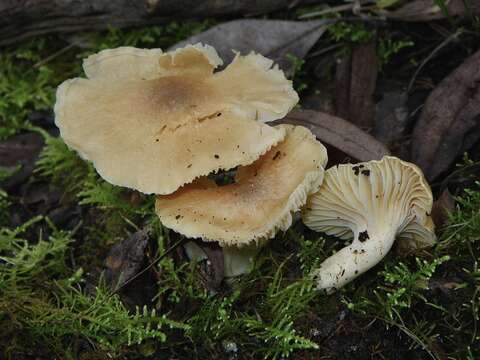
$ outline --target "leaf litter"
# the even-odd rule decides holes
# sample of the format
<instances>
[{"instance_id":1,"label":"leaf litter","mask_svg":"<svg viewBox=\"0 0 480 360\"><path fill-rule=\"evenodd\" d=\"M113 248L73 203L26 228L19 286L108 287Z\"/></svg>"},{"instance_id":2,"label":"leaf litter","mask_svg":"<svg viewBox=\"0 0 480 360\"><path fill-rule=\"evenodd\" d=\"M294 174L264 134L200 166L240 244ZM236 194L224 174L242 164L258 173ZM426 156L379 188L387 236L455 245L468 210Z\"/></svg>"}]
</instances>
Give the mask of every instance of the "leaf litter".
<instances>
[{"instance_id":1,"label":"leaf litter","mask_svg":"<svg viewBox=\"0 0 480 360\"><path fill-rule=\"evenodd\" d=\"M208 30L178 43L170 49L176 49L186 45L201 42L213 46L227 65L236 56L232 50L245 54L255 51L273 60L288 75L292 75L294 68L291 58L303 59L308 52L325 31L325 27L332 22L325 20L307 21L309 22L254 19L242 19L228 22L215 26Z\"/></svg>"},{"instance_id":2,"label":"leaf litter","mask_svg":"<svg viewBox=\"0 0 480 360\"><path fill-rule=\"evenodd\" d=\"M429 180L433 180L449 169L457 157L480 139L480 50L467 59L438 85L431 93L426 101L419 120L415 125L412 136L412 158L422 169Z\"/></svg>"}]
</instances>

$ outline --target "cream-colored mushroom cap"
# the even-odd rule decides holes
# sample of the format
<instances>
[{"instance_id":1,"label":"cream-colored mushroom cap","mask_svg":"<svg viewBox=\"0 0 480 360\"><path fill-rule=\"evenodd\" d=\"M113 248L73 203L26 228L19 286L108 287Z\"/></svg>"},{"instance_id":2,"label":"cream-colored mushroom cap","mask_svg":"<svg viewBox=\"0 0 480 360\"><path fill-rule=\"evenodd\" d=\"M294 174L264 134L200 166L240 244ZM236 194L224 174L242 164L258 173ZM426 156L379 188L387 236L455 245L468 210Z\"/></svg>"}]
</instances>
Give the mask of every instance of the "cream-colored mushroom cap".
<instances>
[{"instance_id":1,"label":"cream-colored mushroom cap","mask_svg":"<svg viewBox=\"0 0 480 360\"><path fill-rule=\"evenodd\" d=\"M285 140L272 149L252 164L238 169L235 178L235 183L218 187L214 182L204 178L184 186L173 194L165 196L157 196L156 211L163 225L191 238L201 238L208 241L218 241L221 246L241 246L271 238L280 230L286 230L292 223L292 214L305 204L308 195L316 191L322 182L324 169L327 161L326 149L313 135L309 130L303 127L280 124L277 128L287 132Z\"/></svg>"},{"instance_id":2,"label":"cream-colored mushroom cap","mask_svg":"<svg viewBox=\"0 0 480 360\"><path fill-rule=\"evenodd\" d=\"M312 229L345 239L353 238L353 242L326 260L315 274L318 279L319 289L333 290L344 285L379 262L388 252L397 238L407 247L424 247L434 243L433 223L429 220L433 201L431 190L420 169L416 166L394 157L385 157L381 160L355 164L348 164L332 167L326 171L324 181L318 192L309 198L303 212L303 222Z\"/></svg>"},{"instance_id":3,"label":"cream-colored mushroom cap","mask_svg":"<svg viewBox=\"0 0 480 360\"><path fill-rule=\"evenodd\" d=\"M297 95L281 70L272 66L272 62L259 54L239 55L222 71L214 73L214 69L223 62L211 46L196 44L166 54L157 49L149 50L126 47L103 51L84 60L84 70L88 78L69 79L58 88L55 109L55 120L64 141L84 158L90 160L102 177L113 184L133 188L145 193L168 194L198 177L220 169L227 169L251 163L284 138L284 131L261 123L283 117L298 101Z\"/></svg>"}]
</instances>

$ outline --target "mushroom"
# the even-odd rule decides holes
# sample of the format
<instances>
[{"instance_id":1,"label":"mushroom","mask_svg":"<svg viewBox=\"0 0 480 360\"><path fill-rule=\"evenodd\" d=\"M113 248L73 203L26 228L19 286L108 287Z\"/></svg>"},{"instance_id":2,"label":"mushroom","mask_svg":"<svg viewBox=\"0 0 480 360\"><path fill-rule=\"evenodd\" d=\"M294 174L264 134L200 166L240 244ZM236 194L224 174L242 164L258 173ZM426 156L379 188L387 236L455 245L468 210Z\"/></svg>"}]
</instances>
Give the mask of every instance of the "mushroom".
<instances>
[{"instance_id":1,"label":"mushroom","mask_svg":"<svg viewBox=\"0 0 480 360\"><path fill-rule=\"evenodd\" d=\"M223 169L250 164L284 138L285 130L273 128L262 123L282 117L299 101L291 83L277 67L272 67L272 61L258 54L238 55L224 70L214 73L214 69L222 63L214 48L207 45L195 44L165 54L159 49L148 50L125 47L102 51L87 58L83 65L87 78L68 79L58 88L55 109L55 121L65 142L85 159L92 161L99 174L110 183L133 188L145 193L169 194L198 177Z\"/></svg>"},{"instance_id":2,"label":"mushroom","mask_svg":"<svg viewBox=\"0 0 480 360\"><path fill-rule=\"evenodd\" d=\"M238 169L235 176L235 183L219 186L213 181L203 177L181 188L173 194L156 197L156 211L163 225L189 238L201 238L206 241L217 241L224 249L226 276L233 276L246 271L251 263L252 249L275 236L277 231L288 229L292 222L292 213L300 209L305 203L308 195L318 190L323 178L323 174L327 159L326 149L307 128L298 126L280 125L275 128L287 132L284 140L252 164ZM187 248L192 254L196 250Z\"/></svg>"},{"instance_id":3,"label":"mushroom","mask_svg":"<svg viewBox=\"0 0 480 360\"><path fill-rule=\"evenodd\" d=\"M421 171L417 166L394 157L386 156L382 160L355 164L344 164L328 169L325 173L325 178L318 192L310 196L302 213L304 223L311 229L344 239L353 238L353 242L325 260L313 274L317 278L317 288L330 292L340 288L380 262L391 248L396 238L406 248L418 248L432 245L436 240L430 215L432 205L432 193Z\"/></svg>"}]
</instances>

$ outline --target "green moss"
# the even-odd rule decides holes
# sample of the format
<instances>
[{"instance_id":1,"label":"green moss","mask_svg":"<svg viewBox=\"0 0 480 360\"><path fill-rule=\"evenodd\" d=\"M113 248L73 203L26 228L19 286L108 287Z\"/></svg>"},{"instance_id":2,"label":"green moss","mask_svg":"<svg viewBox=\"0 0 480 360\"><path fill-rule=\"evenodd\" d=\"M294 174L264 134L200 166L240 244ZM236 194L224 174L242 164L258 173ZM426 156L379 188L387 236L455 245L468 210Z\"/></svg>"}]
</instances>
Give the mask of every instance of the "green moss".
<instances>
[{"instance_id":1,"label":"green moss","mask_svg":"<svg viewBox=\"0 0 480 360\"><path fill-rule=\"evenodd\" d=\"M380 37L378 44L377 51L379 62L379 66L382 70L393 58L393 57L403 49L408 48L414 46L414 42L407 38L394 38L391 34L387 33Z\"/></svg>"},{"instance_id":2,"label":"green moss","mask_svg":"<svg viewBox=\"0 0 480 360\"><path fill-rule=\"evenodd\" d=\"M133 313L129 313L117 296L111 296L102 283L94 288L87 291L84 286L83 270L79 268L75 270L68 267L66 260L67 251L73 240L72 233L58 230L46 219L52 233L44 240L40 234L37 242L32 244L20 236L43 219L38 216L19 228L11 230L4 228L0 229L0 258L4 264L0 269L0 322L3 342L7 341L6 348L13 352L17 351L19 346L30 346L36 344L63 352L62 357L72 353L74 339L80 337L95 343L102 349L118 352L124 347L142 343L146 339L155 339L162 342L167 339L163 328L188 329L186 325L170 320L163 314L157 314L155 309L138 309ZM21 328L22 338L17 337ZM16 321L10 324L12 317Z\"/></svg>"},{"instance_id":3,"label":"green moss","mask_svg":"<svg viewBox=\"0 0 480 360\"><path fill-rule=\"evenodd\" d=\"M58 74L52 68L47 65L37 65L41 58L41 53L44 49L45 45L45 41L31 41L15 51L4 51L0 55L0 139L4 139L10 136L28 126L28 114L35 110L46 110L52 107L54 95L54 91L58 81Z\"/></svg>"},{"instance_id":4,"label":"green moss","mask_svg":"<svg viewBox=\"0 0 480 360\"><path fill-rule=\"evenodd\" d=\"M76 193L80 192L84 187L86 180L94 171L92 166L88 163L80 159L76 153L68 148L61 138L57 137L53 137L44 133L45 141L45 146L36 165L36 171L37 175L64 187L67 192Z\"/></svg>"}]
</instances>

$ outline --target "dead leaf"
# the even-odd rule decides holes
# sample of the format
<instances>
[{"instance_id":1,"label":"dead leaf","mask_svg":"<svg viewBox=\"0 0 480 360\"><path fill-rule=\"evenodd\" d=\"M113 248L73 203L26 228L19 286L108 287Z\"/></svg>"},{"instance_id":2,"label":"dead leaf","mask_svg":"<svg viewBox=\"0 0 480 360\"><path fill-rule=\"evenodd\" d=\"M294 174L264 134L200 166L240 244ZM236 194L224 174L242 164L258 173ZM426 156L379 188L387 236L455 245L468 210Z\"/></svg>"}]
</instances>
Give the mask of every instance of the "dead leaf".
<instances>
[{"instance_id":1,"label":"dead leaf","mask_svg":"<svg viewBox=\"0 0 480 360\"><path fill-rule=\"evenodd\" d=\"M362 161L368 161L377 159L381 159L384 155L389 155L389 150L381 143L373 137L349 122L340 118L321 112L310 110L294 110L283 119L275 121L274 123L285 123L304 126L310 129L315 136L321 141L334 147L342 151L353 158Z\"/></svg>"},{"instance_id":2,"label":"dead leaf","mask_svg":"<svg viewBox=\"0 0 480 360\"><path fill-rule=\"evenodd\" d=\"M350 83L349 110L349 120L358 126L364 128L372 128L374 124L375 109L375 105L373 96L376 88L376 83L378 71L378 62L376 48L376 39L367 43L357 45L353 48L352 59Z\"/></svg>"},{"instance_id":3,"label":"dead leaf","mask_svg":"<svg viewBox=\"0 0 480 360\"><path fill-rule=\"evenodd\" d=\"M383 93L383 99L376 104L375 123L374 134L377 139L388 145L392 144L400 140L404 135L407 127L409 116L409 110L407 104L408 96L406 92L400 91L387 91Z\"/></svg>"},{"instance_id":4,"label":"dead leaf","mask_svg":"<svg viewBox=\"0 0 480 360\"><path fill-rule=\"evenodd\" d=\"M293 21L249 19L226 22L176 44L170 49L176 49L186 45L200 42L214 46L220 57L224 60L224 64L230 63L234 56L232 49L244 54L254 51L274 60L288 75L292 74L294 68L292 62L286 55L290 54L299 59L303 59L310 49L324 32L326 24L332 23L326 20L306 21Z\"/></svg>"},{"instance_id":5,"label":"dead leaf","mask_svg":"<svg viewBox=\"0 0 480 360\"><path fill-rule=\"evenodd\" d=\"M376 83L378 71L378 63L376 51L376 41L372 41L367 43L354 46L349 54L345 55L337 60L337 65L335 79L335 93L336 115L355 124L356 125L363 128L372 128L374 124L375 110L375 105L373 96L376 88Z\"/></svg>"},{"instance_id":6,"label":"dead leaf","mask_svg":"<svg viewBox=\"0 0 480 360\"><path fill-rule=\"evenodd\" d=\"M381 14L389 18L399 20L413 22L423 22L446 18L447 16L440 6L437 5L435 0L416 0L407 3L399 9L392 11L382 11ZM478 1L450 0L446 0L445 5L448 16L454 16L475 15L480 13L480 2Z\"/></svg>"},{"instance_id":7,"label":"dead leaf","mask_svg":"<svg viewBox=\"0 0 480 360\"><path fill-rule=\"evenodd\" d=\"M447 188L442 193L440 197L435 201L434 201L431 213L431 216L435 225L437 229L441 229L446 225L448 218L449 213L455 210L455 200Z\"/></svg>"},{"instance_id":8,"label":"dead leaf","mask_svg":"<svg viewBox=\"0 0 480 360\"><path fill-rule=\"evenodd\" d=\"M219 288L224 277L224 260L223 251L221 247L215 242L206 242L199 239L194 239L196 240L192 240L205 254L208 260L205 265L198 268L203 281L206 288L211 291L217 291Z\"/></svg>"},{"instance_id":9,"label":"dead leaf","mask_svg":"<svg viewBox=\"0 0 480 360\"><path fill-rule=\"evenodd\" d=\"M348 53L336 59L335 80L335 101L335 114L339 117L343 119L349 119L349 112L350 104L349 106L350 92L351 62L352 60L351 52L346 52Z\"/></svg>"},{"instance_id":10,"label":"dead leaf","mask_svg":"<svg viewBox=\"0 0 480 360\"><path fill-rule=\"evenodd\" d=\"M151 229L147 228L134 233L129 237L113 246L110 250L105 262L106 269L105 274L106 281L110 288L114 291L122 286L131 278L139 272L145 263L145 253L151 233Z\"/></svg>"},{"instance_id":11,"label":"dead leaf","mask_svg":"<svg viewBox=\"0 0 480 360\"><path fill-rule=\"evenodd\" d=\"M480 139L480 51L478 51L468 58L436 87L428 97L419 120L414 127L412 142L412 158L422 169L429 180L433 180L451 166L459 154L466 150L468 145L471 146Z\"/></svg>"},{"instance_id":12,"label":"dead leaf","mask_svg":"<svg viewBox=\"0 0 480 360\"><path fill-rule=\"evenodd\" d=\"M12 176L0 183L3 188L8 191L21 184L26 181L34 169L36 161L44 145L44 138L39 134L31 132L33 133L26 133L14 136L4 141L0 141L0 169L12 173Z\"/></svg>"},{"instance_id":13,"label":"dead leaf","mask_svg":"<svg viewBox=\"0 0 480 360\"><path fill-rule=\"evenodd\" d=\"M66 194L63 189L51 183L43 182L35 182L29 181L21 186L19 192L21 196L20 203L28 214L28 216L40 215L47 216L56 226L60 226L68 228L72 228L82 220L81 215L81 208L75 198Z\"/></svg>"}]
</instances>

